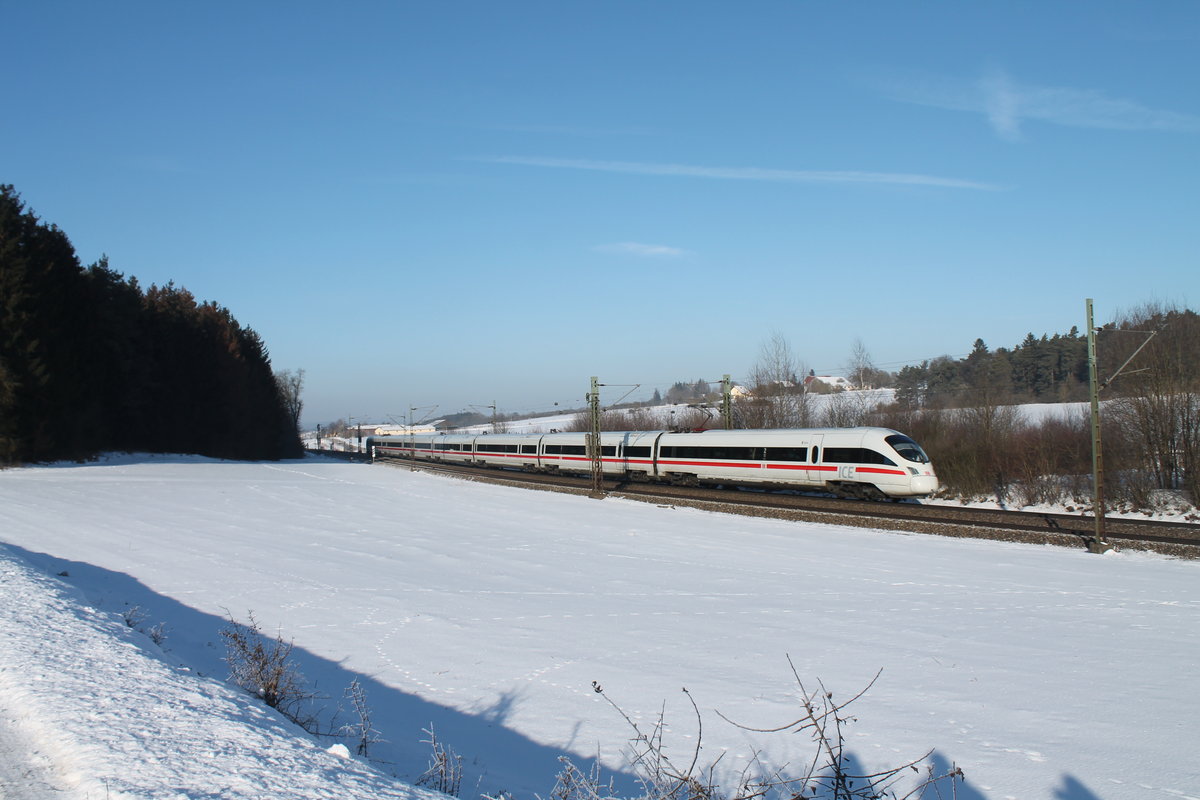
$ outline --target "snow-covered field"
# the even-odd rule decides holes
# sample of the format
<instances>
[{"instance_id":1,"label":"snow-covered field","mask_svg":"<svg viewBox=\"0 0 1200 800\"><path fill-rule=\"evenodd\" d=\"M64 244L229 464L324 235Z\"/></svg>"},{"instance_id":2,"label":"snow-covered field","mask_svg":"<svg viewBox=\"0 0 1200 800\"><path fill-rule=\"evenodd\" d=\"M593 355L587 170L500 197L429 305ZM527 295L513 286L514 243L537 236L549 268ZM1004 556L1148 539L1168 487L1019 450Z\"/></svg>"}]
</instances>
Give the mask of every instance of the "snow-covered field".
<instances>
[{"instance_id":1,"label":"snow-covered field","mask_svg":"<svg viewBox=\"0 0 1200 800\"><path fill-rule=\"evenodd\" d=\"M634 790L621 758L631 730L591 685L593 681L643 726L665 714L670 752L688 754L698 735L684 686L703 712L702 758L735 773L755 751L770 765L807 762L812 744L801 734L749 734L716 713L762 729L800 716L789 657L808 688L823 684L844 700L881 675L854 709L857 720L847 731L847 749L865 769L893 766L932 750L931 763L965 769L959 799L1200 798L1200 695L1192 679L1200 653L1200 564L1135 553L1096 555L1058 548L919 536L759 519L482 485L400 469L324 459L250 465L186 457L121 456L94 463L0 471L0 796L16 798L408 798L429 760L426 729L464 758L463 797L506 791L521 799L549 795L564 751L580 763L597 754L624 790ZM335 739L308 737L226 683L221 636L227 614L244 620L251 610L266 630L294 640L299 666L333 705L354 677L364 686L382 736L369 763L328 752ZM143 633L161 622L167 631L161 648Z\"/></svg>"}]
</instances>

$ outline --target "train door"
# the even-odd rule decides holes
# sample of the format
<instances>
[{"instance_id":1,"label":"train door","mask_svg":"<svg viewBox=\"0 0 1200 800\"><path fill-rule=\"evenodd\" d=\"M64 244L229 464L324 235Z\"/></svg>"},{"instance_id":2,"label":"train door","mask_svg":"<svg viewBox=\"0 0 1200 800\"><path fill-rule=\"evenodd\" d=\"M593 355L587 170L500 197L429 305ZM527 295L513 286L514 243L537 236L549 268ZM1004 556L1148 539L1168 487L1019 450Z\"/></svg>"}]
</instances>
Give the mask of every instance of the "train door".
<instances>
[{"instance_id":1,"label":"train door","mask_svg":"<svg viewBox=\"0 0 1200 800\"><path fill-rule=\"evenodd\" d=\"M827 477L822 471L820 462L823 451L822 443L823 437L821 434L816 434L811 437L809 451L808 468L806 472L806 477L810 482L823 485Z\"/></svg>"}]
</instances>

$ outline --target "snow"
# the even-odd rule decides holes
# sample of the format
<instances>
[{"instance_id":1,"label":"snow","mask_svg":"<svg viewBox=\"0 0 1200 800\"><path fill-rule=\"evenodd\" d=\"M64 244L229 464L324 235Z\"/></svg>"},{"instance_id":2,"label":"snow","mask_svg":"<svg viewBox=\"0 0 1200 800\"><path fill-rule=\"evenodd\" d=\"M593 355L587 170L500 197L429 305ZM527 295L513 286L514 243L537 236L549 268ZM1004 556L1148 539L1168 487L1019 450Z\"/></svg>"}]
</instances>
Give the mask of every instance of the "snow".
<instances>
[{"instance_id":1,"label":"snow","mask_svg":"<svg viewBox=\"0 0 1200 800\"><path fill-rule=\"evenodd\" d=\"M959 799L1200 798L1200 696L1190 680L1200 653L1200 563L1137 553L1086 554L1083 550L913 535L718 514L485 485L395 468L323 459L253 464L134 455L0 472L0 796L16 798L378 798L432 796L413 785L429 764L428 730L464 759L463 797L505 791L520 799L549 796L562 752L580 764L597 755L624 791L636 790L623 761L631 731L606 696L643 726L665 714L667 747L689 754L698 736L688 697L702 710L701 759L734 774L755 751L769 764L805 763L813 750L802 734L752 734L723 721L717 712L752 727L774 727L800 716L790 658L807 689L822 684L845 700L880 677L855 705L846 748L867 770L897 765L932 750L931 763L965 769ZM348 739L309 736L226 681L221 628L253 611L265 631L293 640L300 670L336 706L352 679L361 681L384 741L363 759ZM158 623L167 629L161 648L145 633Z\"/></svg>"}]
</instances>

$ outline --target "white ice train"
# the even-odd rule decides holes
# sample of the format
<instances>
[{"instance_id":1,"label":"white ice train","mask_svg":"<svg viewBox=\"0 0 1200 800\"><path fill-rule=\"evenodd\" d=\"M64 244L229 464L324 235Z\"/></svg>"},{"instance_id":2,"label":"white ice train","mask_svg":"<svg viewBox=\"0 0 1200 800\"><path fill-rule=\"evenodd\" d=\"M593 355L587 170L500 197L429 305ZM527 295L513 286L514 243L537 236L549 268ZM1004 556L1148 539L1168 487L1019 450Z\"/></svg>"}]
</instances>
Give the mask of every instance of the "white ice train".
<instances>
[{"instance_id":1,"label":"white ice train","mask_svg":"<svg viewBox=\"0 0 1200 800\"><path fill-rule=\"evenodd\" d=\"M684 485L715 484L770 485L825 490L841 496L872 499L922 497L936 492L939 483L929 458L914 440L894 430L875 427L809 429L605 432L601 434L601 460L604 474L636 481L661 481ZM367 447L373 458L408 458L527 470L587 473L592 469L584 433L512 434L434 434L368 437Z\"/></svg>"}]
</instances>

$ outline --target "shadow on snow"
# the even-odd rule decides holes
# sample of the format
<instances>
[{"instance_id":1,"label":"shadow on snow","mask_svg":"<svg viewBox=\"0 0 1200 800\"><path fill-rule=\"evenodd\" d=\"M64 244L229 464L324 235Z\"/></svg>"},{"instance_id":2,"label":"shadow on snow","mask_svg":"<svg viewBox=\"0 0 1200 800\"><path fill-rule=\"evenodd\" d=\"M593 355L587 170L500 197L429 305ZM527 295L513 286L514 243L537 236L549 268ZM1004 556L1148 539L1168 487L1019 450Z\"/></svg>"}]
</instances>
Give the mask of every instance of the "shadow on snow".
<instances>
[{"instance_id":1,"label":"shadow on snow","mask_svg":"<svg viewBox=\"0 0 1200 800\"><path fill-rule=\"evenodd\" d=\"M321 714L322 727L329 727L334 709L342 707L338 725L355 723L342 692L356 679L362 687L382 741L371 746L370 761L379 770L413 783L430 767L431 753L428 731L432 730L441 744L461 757L463 766L462 797L508 794L517 797L549 797L565 755L586 774L595 760L536 742L504 726L507 718L520 699L518 693L505 692L492 707L473 714L442 706L345 668L341 663L316 655L296 645L290 654L309 687L320 696L327 711ZM186 666L201 676L226 680L225 645L219 631L229 627L229 619L203 612L154 591L130 575L0 542L0 546L49 574L56 575L80 592L89 604L102 611L119 615L136 606L144 615L144 626L165 625L166 635L161 651L147 636L142 647L149 655ZM931 785L919 796L924 800L952 797L956 800L989 800L970 780L970 767L962 764L968 779ZM637 798L645 793L633 773L602 771L602 783L613 782L612 797ZM1053 789L1053 800L1101 800L1074 776L1063 774L1061 784ZM952 762L936 749L927 760L936 776L952 770ZM853 753L845 752L847 771L863 775L865 768ZM353 737L317 736L324 747L340 740L354 751ZM272 632L263 630L264 637L273 638ZM307 735L297 726L297 735Z\"/></svg>"}]
</instances>

